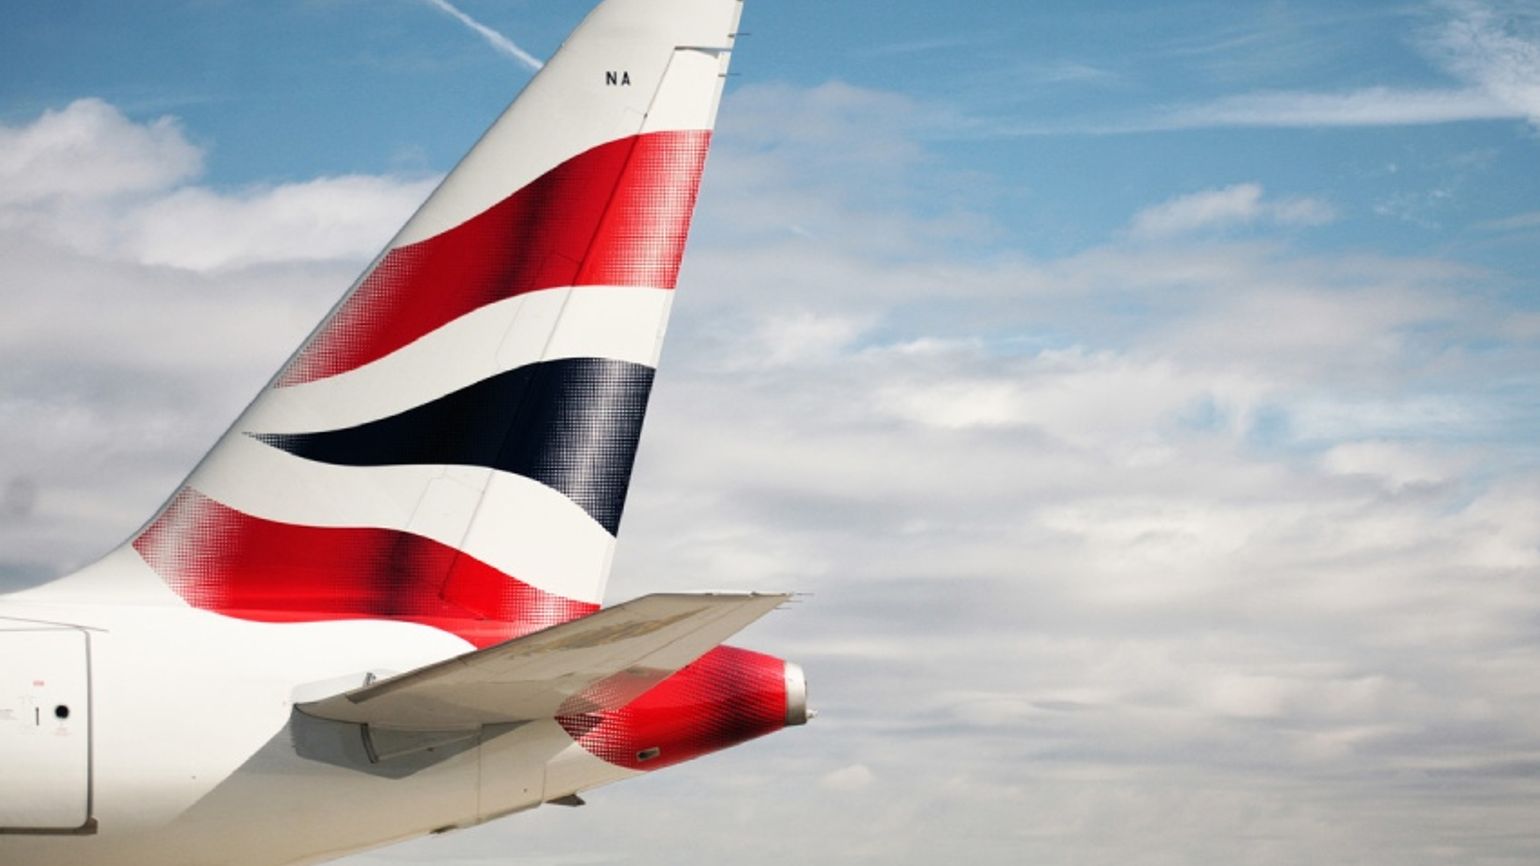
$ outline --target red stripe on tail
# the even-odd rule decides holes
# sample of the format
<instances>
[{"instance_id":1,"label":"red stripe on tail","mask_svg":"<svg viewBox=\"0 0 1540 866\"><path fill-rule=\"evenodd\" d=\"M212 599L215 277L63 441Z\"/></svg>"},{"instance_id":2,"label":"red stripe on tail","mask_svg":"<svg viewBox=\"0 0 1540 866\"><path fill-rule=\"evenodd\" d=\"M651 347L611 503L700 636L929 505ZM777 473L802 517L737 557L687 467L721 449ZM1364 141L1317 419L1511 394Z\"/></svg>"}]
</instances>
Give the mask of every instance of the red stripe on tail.
<instances>
[{"instance_id":1,"label":"red stripe on tail","mask_svg":"<svg viewBox=\"0 0 1540 866\"><path fill-rule=\"evenodd\" d=\"M292 385L336 375L378 359L483 306L530 291L576 285L617 285L674 289L711 134L705 130L650 133L603 144L568 160L481 214L437 236L389 251L301 350L279 377L279 385Z\"/></svg>"},{"instance_id":2,"label":"red stripe on tail","mask_svg":"<svg viewBox=\"0 0 1540 866\"><path fill-rule=\"evenodd\" d=\"M392 619L430 625L455 634L481 648L593 613L599 606L558 596L525 584L468 555L430 539L404 532L371 528L325 528L273 522L242 513L185 487L165 510L132 544L142 557L178 594L197 608L247 620L267 622L303 622L354 619Z\"/></svg>"}]
</instances>

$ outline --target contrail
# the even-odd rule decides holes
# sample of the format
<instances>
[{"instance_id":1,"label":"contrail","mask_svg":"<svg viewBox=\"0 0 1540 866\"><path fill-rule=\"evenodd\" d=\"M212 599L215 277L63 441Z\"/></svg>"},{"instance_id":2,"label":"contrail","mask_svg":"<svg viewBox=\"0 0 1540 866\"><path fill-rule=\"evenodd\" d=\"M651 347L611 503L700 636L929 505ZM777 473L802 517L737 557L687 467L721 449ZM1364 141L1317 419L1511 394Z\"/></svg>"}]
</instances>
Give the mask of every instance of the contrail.
<instances>
[{"instance_id":1,"label":"contrail","mask_svg":"<svg viewBox=\"0 0 1540 866\"><path fill-rule=\"evenodd\" d=\"M543 68L544 62L521 48L505 36L477 21L445 0L426 0L424 1L453 17L480 35L497 50L527 66L535 72Z\"/></svg>"}]
</instances>

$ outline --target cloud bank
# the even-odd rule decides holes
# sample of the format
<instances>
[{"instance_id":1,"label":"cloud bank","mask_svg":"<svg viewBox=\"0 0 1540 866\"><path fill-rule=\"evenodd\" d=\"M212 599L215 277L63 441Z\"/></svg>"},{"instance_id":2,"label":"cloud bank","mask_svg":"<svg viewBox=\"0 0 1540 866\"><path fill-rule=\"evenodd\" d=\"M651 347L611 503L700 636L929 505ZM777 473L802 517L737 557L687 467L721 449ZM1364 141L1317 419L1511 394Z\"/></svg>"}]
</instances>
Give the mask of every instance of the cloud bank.
<instances>
[{"instance_id":1,"label":"cloud bank","mask_svg":"<svg viewBox=\"0 0 1540 866\"><path fill-rule=\"evenodd\" d=\"M1424 125L1487 120L1524 120L1540 128L1540 16L1519 4L1456 0L1437 5L1442 20L1422 39L1421 52L1456 83L1450 86L1427 88L1375 86L1333 91L1265 90L1229 95L1199 103L1173 106L1151 117L1108 126L1100 131L1113 132L1196 129L1217 127L1306 128Z\"/></svg>"},{"instance_id":2,"label":"cloud bank","mask_svg":"<svg viewBox=\"0 0 1540 866\"><path fill-rule=\"evenodd\" d=\"M432 188L436 180L352 175L223 191L193 183L202 170L203 152L187 140L176 121L168 117L138 125L101 99L81 99L21 127L0 126L0 225L11 235L67 248L90 257L204 272L262 264L358 259L376 253Z\"/></svg>"}]
</instances>

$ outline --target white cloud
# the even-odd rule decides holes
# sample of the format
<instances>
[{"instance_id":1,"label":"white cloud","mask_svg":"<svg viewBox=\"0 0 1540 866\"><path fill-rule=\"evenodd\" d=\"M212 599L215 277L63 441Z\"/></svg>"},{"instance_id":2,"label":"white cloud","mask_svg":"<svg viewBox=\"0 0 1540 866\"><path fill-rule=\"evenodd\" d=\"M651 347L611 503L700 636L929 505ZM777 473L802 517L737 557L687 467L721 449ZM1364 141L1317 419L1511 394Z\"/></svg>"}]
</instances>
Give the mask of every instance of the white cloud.
<instances>
[{"instance_id":1,"label":"white cloud","mask_svg":"<svg viewBox=\"0 0 1540 866\"><path fill-rule=\"evenodd\" d=\"M1132 228L1137 235L1161 235L1178 234L1209 227L1251 222L1256 219L1261 209L1262 186L1253 183L1235 185L1222 189L1189 194L1146 209L1135 215Z\"/></svg>"},{"instance_id":2,"label":"white cloud","mask_svg":"<svg viewBox=\"0 0 1540 866\"><path fill-rule=\"evenodd\" d=\"M98 99L82 99L59 111L48 111L31 123L21 127L0 126L0 207L32 206L45 201L79 199L98 200L129 194L160 191L199 174L203 154L183 136L179 123L167 116L147 124L133 123L116 108Z\"/></svg>"},{"instance_id":3,"label":"white cloud","mask_svg":"<svg viewBox=\"0 0 1540 866\"><path fill-rule=\"evenodd\" d=\"M1178 129L1223 126L1258 127L1337 127L1434 124L1475 120L1522 118L1527 114L1502 98L1478 87L1441 90L1411 90L1386 87L1375 87L1339 92L1314 92L1282 91L1251 93L1220 98L1211 102L1174 109L1156 123L1154 127Z\"/></svg>"},{"instance_id":4,"label":"white cloud","mask_svg":"<svg viewBox=\"0 0 1540 866\"><path fill-rule=\"evenodd\" d=\"M1323 467L1332 474L1374 478L1397 490L1414 485L1427 485L1444 483L1457 478L1467 469L1469 461L1438 453L1432 448L1411 446L1393 441L1371 440L1341 443L1330 448L1322 458Z\"/></svg>"},{"instance_id":5,"label":"white cloud","mask_svg":"<svg viewBox=\"0 0 1540 866\"><path fill-rule=\"evenodd\" d=\"M1434 51L1452 72L1478 87L1493 100L1505 106L1514 114L1528 118L1533 125L1540 126L1540 22L1531 9L1526 17L1512 13L1518 8L1471 0L1459 0L1446 4L1455 14L1434 39Z\"/></svg>"},{"instance_id":6,"label":"white cloud","mask_svg":"<svg viewBox=\"0 0 1540 866\"><path fill-rule=\"evenodd\" d=\"M1343 127L1435 124L1479 120L1525 119L1540 126L1540 28L1534 15L1518 5L1468 0L1450 0L1439 5L1449 15L1428 41L1428 54L1460 84L1442 88L1413 88L1377 86L1335 91L1261 91L1222 97L1205 103L1174 107L1150 122L1128 124L1130 130L1223 127Z\"/></svg>"},{"instance_id":7,"label":"white cloud","mask_svg":"<svg viewBox=\"0 0 1540 866\"><path fill-rule=\"evenodd\" d=\"M141 263L205 271L268 262L352 260L377 250L430 193L435 181L404 182L393 178L369 176L341 176L224 194L202 187L181 188L128 213L120 250Z\"/></svg>"},{"instance_id":8,"label":"white cloud","mask_svg":"<svg viewBox=\"0 0 1540 866\"><path fill-rule=\"evenodd\" d=\"M827 790L842 792L853 792L869 787L874 779L874 773L866 766L859 763L828 772L820 781L820 785Z\"/></svg>"},{"instance_id":9,"label":"white cloud","mask_svg":"<svg viewBox=\"0 0 1540 866\"><path fill-rule=\"evenodd\" d=\"M734 343L733 352L722 359L725 364L738 367L770 367L799 364L825 363L851 345L871 323L850 317L819 315L805 310L768 317L759 322L754 331Z\"/></svg>"},{"instance_id":10,"label":"white cloud","mask_svg":"<svg viewBox=\"0 0 1540 866\"><path fill-rule=\"evenodd\" d=\"M1254 183L1243 183L1181 196L1145 209L1135 215L1131 227L1134 234L1146 237L1163 237L1213 229L1221 229L1264 222L1289 226L1313 226L1328 223L1334 218L1333 209L1325 202L1309 198L1289 198L1277 201L1264 201L1262 185Z\"/></svg>"},{"instance_id":11,"label":"white cloud","mask_svg":"<svg viewBox=\"0 0 1540 866\"><path fill-rule=\"evenodd\" d=\"M190 183L202 172L203 152L187 140L171 117L138 124L99 99L82 99L20 127L0 127L0 228L92 256L199 271L284 262L363 260L378 251L433 188L434 180L367 176L347 176L226 191Z\"/></svg>"}]
</instances>

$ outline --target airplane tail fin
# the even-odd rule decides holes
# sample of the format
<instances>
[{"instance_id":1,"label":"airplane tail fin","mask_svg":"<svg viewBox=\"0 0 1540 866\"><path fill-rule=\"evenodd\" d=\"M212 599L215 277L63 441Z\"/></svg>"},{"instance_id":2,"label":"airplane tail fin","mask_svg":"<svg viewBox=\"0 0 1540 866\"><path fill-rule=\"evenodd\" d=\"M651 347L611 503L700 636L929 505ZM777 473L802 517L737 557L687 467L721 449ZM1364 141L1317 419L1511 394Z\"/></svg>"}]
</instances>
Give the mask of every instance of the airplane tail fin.
<instances>
[{"instance_id":1,"label":"airplane tail fin","mask_svg":"<svg viewBox=\"0 0 1540 866\"><path fill-rule=\"evenodd\" d=\"M607 0L595 9L398 234L149 525L130 543L134 552L175 592L196 607L265 622L388 617L434 624L486 646L594 611L602 599L640 431L741 8L741 0Z\"/></svg>"}]
</instances>

